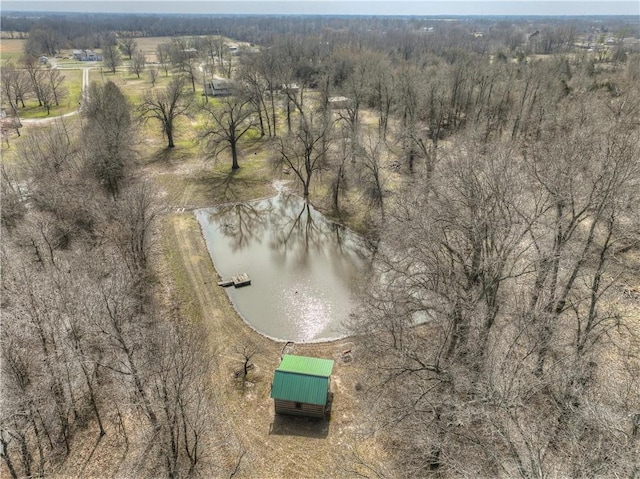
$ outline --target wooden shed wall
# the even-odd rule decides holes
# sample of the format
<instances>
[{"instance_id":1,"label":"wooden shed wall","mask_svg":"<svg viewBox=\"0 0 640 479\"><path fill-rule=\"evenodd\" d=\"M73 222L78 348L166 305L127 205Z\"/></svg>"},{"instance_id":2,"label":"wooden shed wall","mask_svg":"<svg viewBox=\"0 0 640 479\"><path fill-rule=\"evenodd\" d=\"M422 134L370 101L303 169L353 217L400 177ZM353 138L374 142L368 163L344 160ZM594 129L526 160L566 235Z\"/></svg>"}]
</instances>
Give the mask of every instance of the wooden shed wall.
<instances>
[{"instance_id":1,"label":"wooden shed wall","mask_svg":"<svg viewBox=\"0 0 640 479\"><path fill-rule=\"evenodd\" d=\"M317 405L305 403L297 403L293 401L290 401L275 399L275 412L278 414L283 414L301 416L316 417L320 418L324 417L325 409L325 405Z\"/></svg>"}]
</instances>

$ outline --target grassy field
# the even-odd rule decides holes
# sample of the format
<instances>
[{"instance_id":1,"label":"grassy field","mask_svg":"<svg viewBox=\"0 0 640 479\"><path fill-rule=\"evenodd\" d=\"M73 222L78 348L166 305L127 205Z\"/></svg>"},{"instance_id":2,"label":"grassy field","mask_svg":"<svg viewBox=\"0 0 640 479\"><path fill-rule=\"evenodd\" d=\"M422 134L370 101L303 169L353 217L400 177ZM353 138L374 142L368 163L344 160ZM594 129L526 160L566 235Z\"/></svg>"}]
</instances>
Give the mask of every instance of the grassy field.
<instances>
[{"instance_id":1,"label":"grassy field","mask_svg":"<svg viewBox=\"0 0 640 479\"><path fill-rule=\"evenodd\" d=\"M82 71L79 69L66 69L71 65L67 64L56 63L57 66L61 68L61 73L64 77L64 81L63 86L66 91L64 98L60 101L60 105L51 107L49 115L44 107L39 107L36 101L32 97L25 102L25 107L19 109L20 118L25 119L37 119L67 114L77 109L79 101L81 97L82 81ZM4 65L8 62L18 63L23 55L24 47L26 40L22 39L9 39L3 38L0 42L0 65ZM81 62L74 62L74 64L81 64Z\"/></svg>"},{"instance_id":2,"label":"grassy field","mask_svg":"<svg viewBox=\"0 0 640 479\"><path fill-rule=\"evenodd\" d=\"M127 65L122 65L116 69L115 74L100 67L92 68L90 71L89 82L105 83L110 80L119 87L132 104L136 105L140 103L144 92L151 89L158 89L167 86L170 82L172 78L171 73L167 77L162 70L158 76L154 87L152 83L147 69L141 73L140 78L130 72ZM201 86L197 84L196 88L200 87L196 94L201 94L202 90Z\"/></svg>"},{"instance_id":3,"label":"grassy field","mask_svg":"<svg viewBox=\"0 0 640 479\"><path fill-rule=\"evenodd\" d=\"M170 37L143 37L136 39L137 49L145 55L147 62L152 63L157 63L156 53L158 45L172 41Z\"/></svg>"},{"instance_id":4,"label":"grassy field","mask_svg":"<svg viewBox=\"0 0 640 479\"><path fill-rule=\"evenodd\" d=\"M5 39L3 38L0 42L0 60L3 64L7 61L11 60L16 61L22 56L24 49L24 45L26 44L26 40L20 39Z\"/></svg>"},{"instance_id":5,"label":"grassy field","mask_svg":"<svg viewBox=\"0 0 640 479\"><path fill-rule=\"evenodd\" d=\"M81 99L82 89L82 70L61 70L61 74L65 77L63 85L66 92L59 105L52 105L48 114L45 107L38 106L37 101L32 98L25 102L26 106L23 108L19 108L20 119L41 119L58 116L70 113L77 110Z\"/></svg>"}]
</instances>

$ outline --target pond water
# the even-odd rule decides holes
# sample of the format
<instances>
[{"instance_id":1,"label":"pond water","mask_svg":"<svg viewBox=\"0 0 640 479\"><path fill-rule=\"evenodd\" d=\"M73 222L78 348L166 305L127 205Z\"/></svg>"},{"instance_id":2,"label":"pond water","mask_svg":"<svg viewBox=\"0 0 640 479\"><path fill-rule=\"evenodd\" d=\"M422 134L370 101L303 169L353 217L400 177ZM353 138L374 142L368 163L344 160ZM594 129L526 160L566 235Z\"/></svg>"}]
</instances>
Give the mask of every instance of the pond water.
<instances>
[{"instance_id":1,"label":"pond water","mask_svg":"<svg viewBox=\"0 0 640 479\"><path fill-rule=\"evenodd\" d=\"M231 300L242 317L259 332L275 339L298 342L310 342L335 339L345 336L346 332L343 324L357 305L354 294L356 281L366 275L370 261L370 253L363 239L344 227L328 220L299 197L282 192L278 196L258 201L198 210L196 214L216 270L224 280L241 273L247 273L251 279L251 286L226 288Z\"/></svg>"}]
</instances>

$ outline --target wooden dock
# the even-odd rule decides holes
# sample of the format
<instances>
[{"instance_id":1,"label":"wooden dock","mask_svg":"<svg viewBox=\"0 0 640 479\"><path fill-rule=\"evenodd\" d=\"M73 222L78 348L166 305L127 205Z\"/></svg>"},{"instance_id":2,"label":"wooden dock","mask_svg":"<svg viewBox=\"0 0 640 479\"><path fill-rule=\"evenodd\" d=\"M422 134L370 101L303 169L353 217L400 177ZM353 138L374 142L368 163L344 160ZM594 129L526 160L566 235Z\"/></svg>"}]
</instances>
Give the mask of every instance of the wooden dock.
<instances>
[{"instance_id":1,"label":"wooden dock","mask_svg":"<svg viewBox=\"0 0 640 479\"><path fill-rule=\"evenodd\" d=\"M240 274L232 277L232 279L234 287L240 287L248 285L250 285L251 281L251 280L248 274L244 273Z\"/></svg>"},{"instance_id":2,"label":"wooden dock","mask_svg":"<svg viewBox=\"0 0 640 479\"><path fill-rule=\"evenodd\" d=\"M218 282L218 286L225 287L233 286L237 288L239 287L246 286L251 284L251 279L247 273L242 273L235 276L228 280L222 280Z\"/></svg>"}]
</instances>

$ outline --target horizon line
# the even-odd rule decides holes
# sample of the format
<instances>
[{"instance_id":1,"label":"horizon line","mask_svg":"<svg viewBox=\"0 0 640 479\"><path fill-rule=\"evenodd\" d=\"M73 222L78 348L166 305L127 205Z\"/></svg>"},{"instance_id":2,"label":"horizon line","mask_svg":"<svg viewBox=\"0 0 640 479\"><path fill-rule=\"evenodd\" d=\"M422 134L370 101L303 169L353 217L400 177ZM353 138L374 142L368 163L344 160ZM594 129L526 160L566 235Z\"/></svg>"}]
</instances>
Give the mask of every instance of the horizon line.
<instances>
[{"instance_id":1,"label":"horizon line","mask_svg":"<svg viewBox=\"0 0 640 479\"><path fill-rule=\"evenodd\" d=\"M392 3L378 0L348 0L342 1L322 0L277 0L259 1L255 0L217 1L190 0L179 2L166 0L154 1L147 0L129 1L116 0L109 2L85 0L54 1L50 0L23 1L3 0L2 13L36 13L47 14L70 13L164 15L204 15L319 16L354 16L373 17L377 16L400 17L408 16L433 17L449 16L462 17L518 17L529 16L552 17L615 17L640 16L640 2L625 0L605 2L597 1L554 1L546 0L508 1L500 0L480 1L476 0L430 1L419 1L405 0Z\"/></svg>"}]
</instances>

